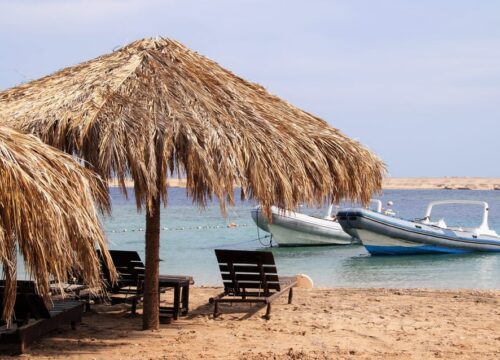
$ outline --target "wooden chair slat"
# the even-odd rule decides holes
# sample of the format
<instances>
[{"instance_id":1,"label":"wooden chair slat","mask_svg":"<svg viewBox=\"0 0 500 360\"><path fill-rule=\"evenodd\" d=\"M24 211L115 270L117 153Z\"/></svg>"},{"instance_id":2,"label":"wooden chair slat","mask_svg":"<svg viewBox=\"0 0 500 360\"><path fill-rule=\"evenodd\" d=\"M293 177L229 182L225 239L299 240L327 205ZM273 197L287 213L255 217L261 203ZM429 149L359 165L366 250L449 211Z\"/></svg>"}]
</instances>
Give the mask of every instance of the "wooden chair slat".
<instances>
[{"instance_id":1,"label":"wooden chair slat","mask_svg":"<svg viewBox=\"0 0 500 360\"><path fill-rule=\"evenodd\" d=\"M262 277L258 274L240 273L236 273L237 278L239 282L244 281L255 281L260 282ZM266 280L269 282L279 282L279 277L275 274L266 274ZM226 273L221 273L222 279L225 280L232 280L232 278L230 274Z\"/></svg>"},{"instance_id":2,"label":"wooden chair slat","mask_svg":"<svg viewBox=\"0 0 500 360\"><path fill-rule=\"evenodd\" d=\"M233 287L233 283L232 281L228 281L223 283L225 288L234 289L260 289L265 290L262 286L262 282L256 282L238 281L238 285L237 287ZM277 281L276 283L272 282L267 284L268 289L279 290L280 290L281 285Z\"/></svg>"},{"instance_id":3,"label":"wooden chair slat","mask_svg":"<svg viewBox=\"0 0 500 360\"><path fill-rule=\"evenodd\" d=\"M241 265L235 264L234 267L234 271L238 273L254 273L259 274L259 267L255 265ZM277 274L277 268L273 265L263 265L264 270L265 269L266 274ZM221 272L229 272L229 269L227 263L222 263L218 265Z\"/></svg>"},{"instance_id":4,"label":"wooden chair slat","mask_svg":"<svg viewBox=\"0 0 500 360\"><path fill-rule=\"evenodd\" d=\"M259 263L259 261L264 265L275 265L273 254L270 252L263 251L259 251L227 250L215 250L217 258L219 263L226 263L230 262L234 264L249 264L254 265Z\"/></svg>"}]
</instances>

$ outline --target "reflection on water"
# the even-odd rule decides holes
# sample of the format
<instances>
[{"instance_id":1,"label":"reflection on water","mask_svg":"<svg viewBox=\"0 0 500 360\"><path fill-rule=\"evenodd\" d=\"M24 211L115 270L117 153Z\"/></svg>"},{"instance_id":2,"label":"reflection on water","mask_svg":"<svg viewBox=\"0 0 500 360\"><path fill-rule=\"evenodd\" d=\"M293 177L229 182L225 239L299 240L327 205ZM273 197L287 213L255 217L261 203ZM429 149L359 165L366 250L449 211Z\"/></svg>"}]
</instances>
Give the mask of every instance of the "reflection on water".
<instances>
[{"instance_id":1,"label":"reflection on water","mask_svg":"<svg viewBox=\"0 0 500 360\"><path fill-rule=\"evenodd\" d=\"M297 270L302 273L306 273L312 277L317 285L349 287L401 287L424 288L491 288L500 289L500 282L497 275L500 268L500 254L475 254L398 256L372 257L359 245L352 245L341 249L333 248L280 248L272 250L281 268L290 272Z\"/></svg>"}]
</instances>

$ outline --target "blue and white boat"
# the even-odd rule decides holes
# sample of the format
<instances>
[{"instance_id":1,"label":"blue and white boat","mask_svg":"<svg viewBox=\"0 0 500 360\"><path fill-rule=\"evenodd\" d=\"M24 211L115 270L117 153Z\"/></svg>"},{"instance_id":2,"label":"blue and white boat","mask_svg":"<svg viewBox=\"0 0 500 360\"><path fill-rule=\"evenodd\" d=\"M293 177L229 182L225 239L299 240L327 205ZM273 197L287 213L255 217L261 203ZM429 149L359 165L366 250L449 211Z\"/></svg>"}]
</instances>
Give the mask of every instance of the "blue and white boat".
<instances>
[{"instance_id":1,"label":"blue and white boat","mask_svg":"<svg viewBox=\"0 0 500 360\"><path fill-rule=\"evenodd\" d=\"M438 253L500 252L500 238L497 233L489 228L488 221L489 207L487 202L463 200L434 201L429 204L424 219L411 221L360 208L342 210L337 215L338 220L344 231L354 237L358 238L372 255L394 255ZM473 228L454 226L447 226L444 220L431 221L432 210L435 206L452 204L467 205L480 205L483 209L482 223L479 227Z\"/></svg>"}]
</instances>

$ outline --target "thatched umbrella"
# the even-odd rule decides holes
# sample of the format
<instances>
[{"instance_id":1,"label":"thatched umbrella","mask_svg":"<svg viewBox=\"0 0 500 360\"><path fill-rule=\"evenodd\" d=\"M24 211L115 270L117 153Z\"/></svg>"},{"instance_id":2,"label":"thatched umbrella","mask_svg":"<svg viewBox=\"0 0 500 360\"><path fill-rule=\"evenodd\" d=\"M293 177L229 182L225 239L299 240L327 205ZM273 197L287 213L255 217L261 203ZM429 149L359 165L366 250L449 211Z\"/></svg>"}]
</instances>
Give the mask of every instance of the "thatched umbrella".
<instances>
[{"instance_id":1,"label":"thatched umbrella","mask_svg":"<svg viewBox=\"0 0 500 360\"><path fill-rule=\"evenodd\" d=\"M105 238L93 202L95 197L103 204L108 204L108 196L102 182L88 170L81 166L69 156L45 144L33 135L26 135L0 125L0 261L5 279L5 294L2 318L10 322L16 297L16 282L17 250L22 255L27 273L36 281L36 291L48 301L50 288L49 282L51 278L63 283L71 272L80 275L84 282L94 288L101 287L99 260L96 251L96 245L108 256Z\"/></svg>"},{"instance_id":2,"label":"thatched umbrella","mask_svg":"<svg viewBox=\"0 0 500 360\"><path fill-rule=\"evenodd\" d=\"M0 113L13 118L15 127L34 133L47 143L83 158L106 180L116 176L125 192L125 178L132 177L138 209L146 206L146 274L143 325L144 329L158 327L158 295L160 205L167 202L167 173L183 174L187 179L187 194L202 207L215 195L220 199L221 210L225 211L226 202L232 203L235 184L241 186L242 197L258 199L268 215L271 204L290 209L302 202L310 203L335 202L345 198L367 202L374 191L380 189L384 165L376 156L323 121L270 94L261 86L244 80L210 60L172 40L159 38L140 40L111 53L0 93Z\"/></svg>"}]
</instances>

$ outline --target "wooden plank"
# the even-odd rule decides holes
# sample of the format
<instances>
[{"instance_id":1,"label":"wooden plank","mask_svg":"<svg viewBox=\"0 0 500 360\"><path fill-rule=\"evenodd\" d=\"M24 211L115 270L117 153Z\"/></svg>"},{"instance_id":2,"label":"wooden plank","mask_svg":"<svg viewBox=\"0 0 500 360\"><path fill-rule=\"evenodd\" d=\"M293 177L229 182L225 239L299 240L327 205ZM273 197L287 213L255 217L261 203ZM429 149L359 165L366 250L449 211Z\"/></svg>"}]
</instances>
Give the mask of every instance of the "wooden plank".
<instances>
[{"instance_id":1,"label":"wooden plank","mask_svg":"<svg viewBox=\"0 0 500 360\"><path fill-rule=\"evenodd\" d=\"M258 264L260 263L264 265L275 265L273 254L271 252L259 251L232 250L224 250L216 249L215 252L219 263L247 264Z\"/></svg>"},{"instance_id":2,"label":"wooden plank","mask_svg":"<svg viewBox=\"0 0 500 360\"><path fill-rule=\"evenodd\" d=\"M192 276L184 275L169 275L163 274L165 275L160 274L159 276L159 280L166 279L174 278L177 279L183 279L188 280L191 285L194 284L194 280Z\"/></svg>"},{"instance_id":3,"label":"wooden plank","mask_svg":"<svg viewBox=\"0 0 500 360\"><path fill-rule=\"evenodd\" d=\"M258 265L234 265L234 271L237 273L253 273L260 274ZM266 273L269 274L277 274L277 270L276 266L272 265L264 265L263 267ZM219 264L219 268L221 272L229 272L229 268L227 264Z\"/></svg>"},{"instance_id":4,"label":"wooden plank","mask_svg":"<svg viewBox=\"0 0 500 360\"><path fill-rule=\"evenodd\" d=\"M142 262L140 257L138 253L136 251L116 250L110 250L109 252L110 254L115 267L125 266L126 267L130 266L130 262L133 261L137 261Z\"/></svg>"},{"instance_id":5,"label":"wooden plank","mask_svg":"<svg viewBox=\"0 0 500 360\"><path fill-rule=\"evenodd\" d=\"M254 298L266 299L265 295L264 297L262 291L258 292L259 291L246 291L245 294L246 298ZM234 296L230 294L226 294L227 297L231 299L235 299L235 297ZM279 293L279 291L271 291L269 295L270 296L271 296L276 293ZM254 300L256 299L252 299Z\"/></svg>"},{"instance_id":6,"label":"wooden plank","mask_svg":"<svg viewBox=\"0 0 500 360\"><path fill-rule=\"evenodd\" d=\"M238 281L238 289L262 289L262 284L259 282L246 282ZM278 290L280 289L280 285L281 284L272 282L267 284L269 289ZM233 284L231 281L223 281L225 288L227 288L234 289Z\"/></svg>"},{"instance_id":7,"label":"wooden plank","mask_svg":"<svg viewBox=\"0 0 500 360\"><path fill-rule=\"evenodd\" d=\"M240 299L228 298L224 298L216 300L217 302L222 303L267 303L266 299L261 297L257 299Z\"/></svg>"},{"instance_id":8,"label":"wooden plank","mask_svg":"<svg viewBox=\"0 0 500 360\"><path fill-rule=\"evenodd\" d=\"M143 264L142 260L131 260L130 263L135 266L140 267L144 267L144 262Z\"/></svg>"},{"instance_id":9,"label":"wooden plank","mask_svg":"<svg viewBox=\"0 0 500 360\"><path fill-rule=\"evenodd\" d=\"M236 273L236 277L238 282L245 281L250 281L261 282L261 276L260 274L240 273ZM271 282L279 282L279 278L276 274L272 274L270 275L266 275L266 281ZM228 281L232 280L232 278L230 274L226 273L221 273L222 279Z\"/></svg>"},{"instance_id":10,"label":"wooden plank","mask_svg":"<svg viewBox=\"0 0 500 360\"><path fill-rule=\"evenodd\" d=\"M28 280L17 280L16 283L16 291L19 293L35 293L35 285L34 281ZM5 280L0 280L0 288L3 293L5 286Z\"/></svg>"}]
</instances>

